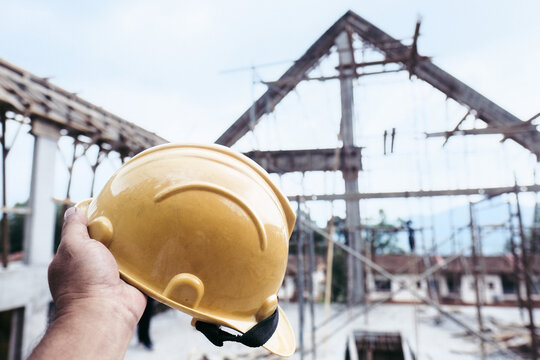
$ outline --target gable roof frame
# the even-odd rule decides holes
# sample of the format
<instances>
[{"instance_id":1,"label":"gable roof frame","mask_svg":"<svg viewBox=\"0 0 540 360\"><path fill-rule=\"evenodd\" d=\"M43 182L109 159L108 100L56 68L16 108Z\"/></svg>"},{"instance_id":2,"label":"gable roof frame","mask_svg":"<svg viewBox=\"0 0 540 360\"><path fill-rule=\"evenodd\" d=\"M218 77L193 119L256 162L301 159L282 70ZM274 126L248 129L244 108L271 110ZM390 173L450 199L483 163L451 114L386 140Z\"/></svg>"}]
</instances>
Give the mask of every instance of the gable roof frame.
<instances>
[{"instance_id":1,"label":"gable roof frame","mask_svg":"<svg viewBox=\"0 0 540 360\"><path fill-rule=\"evenodd\" d=\"M342 31L351 31L355 33L366 43L371 45L376 50L384 54L385 58L400 63L413 75L429 84L468 109L469 112L474 111L477 118L485 122L493 130L499 129L505 139L510 138L533 153L540 162L540 133L533 126L530 131L504 133L504 129L520 127L531 124L520 119L437 66L427 57L417 56L415 49L415 44L408 46L384 32L352 11L348 11L339 19L318 39L309 48L278 80L270 84L265 93L257 99L215 142L227 146L232 146L243 136L256 125L265 114L271 113L279 102L302 81L306 79L309 71L313 69L324 56L330 52L335 43L336 38Z\"/></svg>"}]
</instances>

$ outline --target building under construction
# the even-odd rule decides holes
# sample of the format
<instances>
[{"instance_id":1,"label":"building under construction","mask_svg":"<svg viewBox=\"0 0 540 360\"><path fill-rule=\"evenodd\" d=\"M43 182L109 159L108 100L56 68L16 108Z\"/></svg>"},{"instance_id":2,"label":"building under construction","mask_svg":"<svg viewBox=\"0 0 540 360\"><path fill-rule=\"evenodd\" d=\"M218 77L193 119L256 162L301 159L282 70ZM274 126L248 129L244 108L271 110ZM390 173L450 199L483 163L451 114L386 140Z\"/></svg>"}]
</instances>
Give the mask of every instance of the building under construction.
<instances>
[{"instance_id":1,"label":"building under construction","mask_svg":"<svg viewBox=\"0 0 540 360\"><path fill-rule=\"evenodd\" d=\"M535 199L540 186L536 181L521 183L517 178L512 183L480 184L471 182L473 186L429 187L426 181L416 188L402 188L398 173L389 181L396 186L388 191L367 191L359 179L374 164L366 154L374 149L359 141L358 89L369 94L369 79L394 76L428 86L429 91L440 94L461 116L447 121L449 127L432 132L415 123L416 131L423 134L421 142L437 141L443 155L453 139L466 139L468 144L486 138L500 148L507 143L516 144L525 156L534 157L530 170L532 174L540 157L540 134L537 128L538 114L521 120L436 65L436 60L420 53L417 46L421 23L411 26L411 39L397 40L350 10L324 32L278 79L262 82L267 89L215 142L239 149L273 175L278 183L292 173L301 174L302 191L289 194L289 199L297 208L297 224L291 242L289 267L281 296L295 303L297 314L298 358L399 359L423 358L418 350L422 337L417 335L415 344L407 340L408 334L389 331L373 331L368 323L338 340L344 347L330 357L319 349L332 337L327 333L329 326L368 316L386 303L404 303L415 306L414 321L418 319L416 305L426 304L436 322L447 321L460 328L476 346L475 358L538 358L538 341L533 313L540 296L537 259L540 245L540 205L526 209L522 202L523 195ZM78 175L88 179L88 196L99 190L98 178L105 175L104 164L110 169L118 168L124 161L144 149L167 141L15 65L0 60L0 120L2 124L2 269L0 273L0 358L17 359L27 356L47 326L51 307L46 273L57 243L59 213L73 203L73 184ZM314 83L339 89L331 97L339 100L339 112L331 115L338 120L332 136L334 147L264 149L241 142L248 136L257 136L257 126L275 114L281 103L302 86ZM450 202L457 197L466 210L465 222L456 220L448 234L438 237L433 222L406 219L395 224L367 219L361 212L363 204L393 200L402 201L433 218L430 208L436 199ZM9 203L10 188L25 172L9 161L10 153L19 143L30 148L27 164L31 164L28 202ZM399 126L389 126L377 139L378 153L390 162L399 161L400 142L406 142ZM484 316L484 306L501 305L520 308L522 325L494 324ZM313 172L322 173L329 182L339 182L342 192L328 190L328 186L306 186ZM63 197L55 196L55 170L59 161L68 175ZM493 233L506 240L500 254L485 256L484 249ZM467 306L474 310L475 323L471 324L448 309L450 304ZM383 247L384 239L402 239L408 246L395 253ZM434 158L427 150L413 166L423 174ZM491 222L489 206L504 208L504 220ZM323 227L314 218L323 205L328 222ZM326 304L325 317L316 317L318 303ZM340 263L344 281L340 290L336 272ZM345 304L336 313L328 310L334 301ZM448 171L457 173L461 170L448 160ZM458 161L467 161L467 152Z\"/></svg>"}]
</instances>

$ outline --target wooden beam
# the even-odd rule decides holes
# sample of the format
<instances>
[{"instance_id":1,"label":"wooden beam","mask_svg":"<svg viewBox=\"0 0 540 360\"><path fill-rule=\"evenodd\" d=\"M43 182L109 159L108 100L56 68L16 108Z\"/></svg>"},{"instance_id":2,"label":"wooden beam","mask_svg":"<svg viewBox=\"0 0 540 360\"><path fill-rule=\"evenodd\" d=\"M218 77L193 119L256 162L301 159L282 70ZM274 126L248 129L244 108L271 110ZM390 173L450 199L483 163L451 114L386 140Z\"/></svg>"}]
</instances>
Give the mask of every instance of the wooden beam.
<instances>
[{"instance_id":1,"label":"wooden beam","mask_svg":"<svg viewBox=\"0 0 540 360\"><path fill-rule=\"evenodd\" d=\"M515 186L509 186L505 187L498 187L482 188L464 189L415 191L397 192L367 193L360 193L347 195L345 194L340 194L300 195L288 196L289 201L295 201L299 198L303 201L323 201L346 200L376 199L387 198L407 198L449 196L483 195L488 197L492 197L507 193L511 193L515 192ZM519 192L540 192L540 185L534 184L535 185L519 186Z\"/></svg>"},{"instance_id":2,"label":"wooden beam","mask_svg":"<svg viewBox=\"0 0 540 360\"><path fill-rule=\"evenodd\" d=\"M347 147L349 148L331 149L290 150L276 151L253 151L244 154L259 164L268 172L281 174L293 172L349 170L358 172L362 170L361 153L362 147Z\"/></svg>"},{"instance_id":3,"label":"wooden beam","mask_svg":"<svg viewBox=\"0 0 540 360\"><path fill-rule=\"evenodd\" d=\"M389 70L385 70L357 73L350 76L354 78L359 78L367 76L378 75L406 71L406 69L400 67L400 68ZM335 75L333 76L307 77L303 78L302 81L317 81L321 82L331 80L337 80L343 77L339 75ZM290 82L297 84L298 83L297 79L281 79L276 81L261 81L261 83L270 86L274 86Z\"/></svg>"},{"instance_id":4,"label":"wooden beam","mask_svg":"<svg viewBox=\"0 0 540 360\"><path fill-rule=\"evenodd\" d=\"M456 130L439 132L429 133L425 134L426 138L437 137L450 137L456 135L502 135L508 137L512 136L509 134L522 133L535 132L537 128L533 125L529 125L525 123L518 126L508 127L492 127L473 129L460 129Z\"/></svg>"}]
</instances>

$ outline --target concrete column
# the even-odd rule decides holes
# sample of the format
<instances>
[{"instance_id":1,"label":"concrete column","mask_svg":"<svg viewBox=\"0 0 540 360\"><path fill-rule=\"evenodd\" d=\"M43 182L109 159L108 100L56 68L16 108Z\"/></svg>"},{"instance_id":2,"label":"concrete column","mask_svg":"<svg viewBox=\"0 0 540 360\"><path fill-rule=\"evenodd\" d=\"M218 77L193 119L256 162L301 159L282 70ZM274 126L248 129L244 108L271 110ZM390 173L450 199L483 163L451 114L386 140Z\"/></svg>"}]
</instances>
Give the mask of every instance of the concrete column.
<instances>
[{"instance_id":1,"label":"concrete column","mask_svg":"<svg viewBox=\"0 0 540 360\"><path fill-rule=\"evenodd\" d=\"M344 31L336 39L336 43L339 56L339 65L342 115L341 120L341 136L345 153L347 153L347 148L354 146L354 100L353 83L355 71L355 63L351 40L348 33ZM348 305L363 303L364 295L363 267L360 261L349 255L348 258ZM349 244L354 250L363 253L360 230L360 214L359 201L355 200L346 200L346 225L348 234ZM358 171L343 170L343 175L345 182L345 194L359 193L358 182Z\"/></svg>"},{"instance_id":2,"label":"concrete column","mask_svg":"<svg viewBox=\"0 0 540 360\"><path fill-rule=\"evenodd\" d=\"M35 143L34 147L32 177L29 204L32 213L27 216L25 223L24 245L25 263L29 265L47 264L51 261L53 253L55 218L55 205L53 201L55 162L57 147L57 141L60 136L59 129L51 125L37 120L33 120L32 125L32 133L35 137Z\"/></svg>"},{"instance_id":3,"label":"concrete column","mask_svg":"<svg viewBox=\"0 0 540 360\"><path fill-rule=\"evenodd\" d=\"M32 120L32 133L35 137L32 177L29 204L32 213L27 216L25 223L24 242L25 265L28 271L36 272L36 276L44 280L34 284L25 303L22 348L23 357L27 357L43 335L47 327L48 313L49 304L51 300L46 279L47 275L47 267L52 259L53 253L55 218L55 205L53 201L55 163L57 147L57 141L60 136L59 128L36 119Z\"/></svg>"}]
</instances>

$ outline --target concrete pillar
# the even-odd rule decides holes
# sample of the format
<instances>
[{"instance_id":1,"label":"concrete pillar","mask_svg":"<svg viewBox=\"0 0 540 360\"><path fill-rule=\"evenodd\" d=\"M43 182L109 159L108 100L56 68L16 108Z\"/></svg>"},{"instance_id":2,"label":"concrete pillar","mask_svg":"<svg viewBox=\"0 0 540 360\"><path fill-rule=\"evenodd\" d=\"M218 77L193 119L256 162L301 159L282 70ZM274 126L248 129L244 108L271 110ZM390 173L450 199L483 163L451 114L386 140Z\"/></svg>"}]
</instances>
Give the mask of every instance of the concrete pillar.
<instances>
[{"instance_id":1,"label":"concrete pillar","mask_svg":"<svg viewBox=\"0 0 540 360\"><path fill-rule=\"evenodd\" d=\"M32 213L27 216L25 223L24 248L25 258L25 264L30 265L47 264L51 261L53 253L55 218L55 205L53 201L55 162L57 147L57 141L60 136L59 129L51 125L37 120L33 120L32 125L32 133L35 137L35 143L34 147L32 177L29 204Z\"/></svg>"},{"instance_id":2,"label":"concrete pillar","mask_svg":"<svg viewBox=\"0 0 540 360\"><path fill-rule=\"evenodd\" d=\"M32 120L32 133L35 137L33 160L32 178L29 203L31 210L25 221L24 244L25 264L28 270L39 273L35 275L46 280L47 268L53 256L55 217L55 205L53 201L55 163L57 147L57 141L60 136L59 128L36 119ZM43 335L47 327L48 313L50 298L47 280L36 283L25 303L22 348L23 357L27 357Z\"/></svg>"},{"instance_id":3,"label":"concrete pillar","mask_svg":"<svg viewBox=\"0 0 540 360\"><path fill-rule=\"evenodd\" d=\"M354 146L354 100L353 83L355 71L355 63L351 40L348 33L344 31L336 37L336 41L339 57L339 65L342 115L341 120L341 135L343 143L344 151L347 154L347 148ZM349 255L348 260L348 305L363 303L364 295L363 267L361 262L357 259ZM346 225L348 234L349 244L354 250L363 253L360 230L360 214L359 201L355 200L346 200ZM359 193L358 182L358 172L355 170L344 170L343 175L345 182L345 194Z\"/></svg>"}]
</instances>

